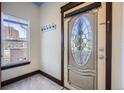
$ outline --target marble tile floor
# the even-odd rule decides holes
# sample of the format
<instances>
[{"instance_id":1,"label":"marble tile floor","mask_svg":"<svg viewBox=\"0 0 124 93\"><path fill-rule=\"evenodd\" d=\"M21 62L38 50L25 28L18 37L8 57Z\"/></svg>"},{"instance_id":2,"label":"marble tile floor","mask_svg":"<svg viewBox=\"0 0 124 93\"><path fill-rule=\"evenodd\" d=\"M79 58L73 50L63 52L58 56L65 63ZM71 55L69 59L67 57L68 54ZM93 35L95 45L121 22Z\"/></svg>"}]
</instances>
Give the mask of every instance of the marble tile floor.
<instances>
[{"instance_id":1,"label":"marble tile floor","mask_svg":"<svg viewBox=\"0 0 124 93\"><path fill-rule=\"evenodd\" d=\"M24 79L11 84L7 85L3 87L2 86L2 90L67 90L65 88L61 86L56 83L45 77L40 74L35 74L37 75L34 75L30 77Z\"/></svg>"}]
</instances>

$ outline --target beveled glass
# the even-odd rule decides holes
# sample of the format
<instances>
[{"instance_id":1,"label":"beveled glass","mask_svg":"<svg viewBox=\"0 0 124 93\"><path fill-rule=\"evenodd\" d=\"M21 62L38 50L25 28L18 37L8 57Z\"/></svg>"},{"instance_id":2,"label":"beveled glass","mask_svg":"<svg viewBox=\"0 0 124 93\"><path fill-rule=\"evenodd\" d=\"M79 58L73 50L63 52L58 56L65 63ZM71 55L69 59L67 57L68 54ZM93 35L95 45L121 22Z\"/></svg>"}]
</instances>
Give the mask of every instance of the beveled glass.
<instances>
[{"instance_id":1,"label":"beveled glass","mask_svg":"<svg viewBox=\"0 0 124 93\"><path fill-rule=\"evenodd\" d=\"M72 55L76 63L80 65L85 65L88 61L92 53L93 47L92 48L93 44L93 32L91 28L91 25L89 19L84 16L80 16L77 18L76 19L73 24L71 34L71 47Z\"/></svg>"}]
</instances>

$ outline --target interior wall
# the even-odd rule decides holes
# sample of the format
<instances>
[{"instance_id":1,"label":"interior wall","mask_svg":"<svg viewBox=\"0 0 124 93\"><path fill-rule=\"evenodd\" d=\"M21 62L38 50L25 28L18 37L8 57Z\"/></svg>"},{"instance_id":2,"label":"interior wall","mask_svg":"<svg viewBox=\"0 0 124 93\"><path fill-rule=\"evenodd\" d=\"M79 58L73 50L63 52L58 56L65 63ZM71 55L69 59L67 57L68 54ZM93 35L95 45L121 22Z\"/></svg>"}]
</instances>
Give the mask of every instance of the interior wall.
<instances>
[{"instance_id":1,"label":"interior wall","mask_svg":"<svg viewBox=\"0 0 124 93\"><path fill-rule=\"evenodd\" d=\"M122 50L121 53L122 51L121 56L121 89L123 89L124 91L124 4L123 2L122 9L122 36L121 34L122 38L122 42L121 40L122 46Z\"/></svg>"},{"instance_id":2,"label":"interior wall","mask_svg":"<svg viewBox=\"0 0 124 93\"><path fill-rule=\"evenodd\" d=\"M67 4L63 2L59 3L52 3L48 2L50 3L43 3L40 8L40 25L41 27L51 24L56 24L57 26L56 30L48 32L41 32L41 62L40 69L44 72L60 80L61 80L61 16L60 7L64 5L65 4Z\"/></svg>"},{"instance_id":3,"label":"interior wall","mask_svg":"<svg viewBox=\"0 0 124 93\"><path fill-rule=\"evenodd\" d=\"M113 7L112 5L113 10L112 13L113 11L112 16L112 89L121 89L121 81L122 83L121 78L121 69L122 71L121 66L121 59L122 43L122 3L113 3Z\"/></svg>"},{"instance_id":4,"label":"interior wall","mask_svg":"<svg viewBox=\"0 0 124 93\"><path fill-rule=\"evenodd\" d=\"M40 16L39 11L39 7L38 7L32 3L22 3L24 2L18 3L14 3L16 2L12 3L8 2L9 3L2 3L2 12L5 13L21 18L25 19L29 21L30 21L30 41L31 41L30 43L31 63L27 65L13 68L5 70L2 70L2 81L10 79L18 76L23 75L25 74L39 69L40 57L40 24L39 20Z\"/></svg>"}]
</instances>

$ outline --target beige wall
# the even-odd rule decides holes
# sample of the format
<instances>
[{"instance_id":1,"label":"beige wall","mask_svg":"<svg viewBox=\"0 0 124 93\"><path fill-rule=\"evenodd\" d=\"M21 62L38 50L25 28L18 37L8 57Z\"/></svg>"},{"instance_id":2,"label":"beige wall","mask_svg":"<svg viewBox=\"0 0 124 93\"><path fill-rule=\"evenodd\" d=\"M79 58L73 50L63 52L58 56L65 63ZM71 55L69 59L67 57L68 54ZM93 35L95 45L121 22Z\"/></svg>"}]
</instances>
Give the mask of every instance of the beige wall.
<instances>
[{"instance_id":1,"label":"beige wall","mask_svg":"<svg viewBox=\"0 0 124 93\"><path fill-rule=\"evenodd\" d=\"M40 68L42 71L47 73L60 80L61 80L61 18L60 7L64 5L65 4L67 3L45 3L41 5L40 10L40 25L41 27L47 25L51 24L53 23L57 25L57 29L55 31L47 32L41 32L41 60L40 64L41 62Z\"/></svg>"},{"instance_id":2,"label":"beige wall","mask_svg":"<svg viewBox=\"0 0 124 93\"><path fill-rule=\"evenodd\" d=\"M31 42L30 41L31 48L30 46L31 50L31 64L19 67L6 70L3 70L2 73L2 81L12 78L28 73L39 69L40 55L40 28L39 24L40 26L39 22L40 24L39 19L40 17L39 14L40 16L39 11L39 7L38 7L31 3L2 3L2 12L12 15L13 15L17 17L23 18L29 21L30 21L30 26Z\"/></svg>"},{"instance_id":3,"label":"beige wall","mask_svg":"<svg viewBox=\"0 0 124 93\"><path fill-rule=\"evenodd\" d=\"M122 9L122 36L121 34L122 38L122 42L121 40L122 45L121 56L121 89L123 89L124 91L124 4L123 2Z\"/></svg>"},{"instance_id":4,"label":"beige wall","mask_svg":"<svg viewBox=\"0 0 124 93\"><path fill-rule=\"evenodd\" d=\"M113 10L112 17L113 15L112 21L113 19L112 26L112 89L121 89L121 81L122 83L121 78L121 50L122 52L121 47L122 33L122 3L113 3Z\"/></svg>"}]
</instances>

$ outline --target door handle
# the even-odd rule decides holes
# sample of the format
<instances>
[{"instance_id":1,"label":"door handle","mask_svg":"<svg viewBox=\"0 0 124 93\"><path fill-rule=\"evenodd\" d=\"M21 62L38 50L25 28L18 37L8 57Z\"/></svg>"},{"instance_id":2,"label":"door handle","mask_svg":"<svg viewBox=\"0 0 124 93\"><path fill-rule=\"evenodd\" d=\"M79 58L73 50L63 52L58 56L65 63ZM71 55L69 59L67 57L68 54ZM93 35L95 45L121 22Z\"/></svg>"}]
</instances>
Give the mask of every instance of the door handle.
<instances>
[{"instance_id":1,"label":"door handle","mask_svg":"<svg viewBox=\"0 0 124 93\"><path fill-rule=\"evenodd\" d=\"M107 32L109 32L110 28L109 29L110 25L110 21L108 19L107 24Z\"/></svg>"}]
</instances>

